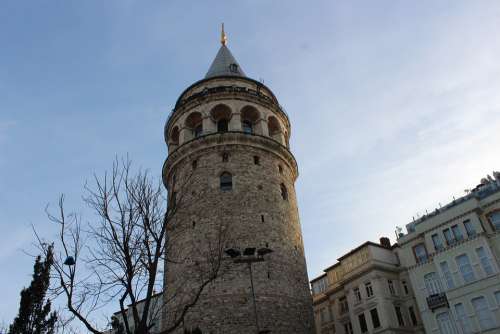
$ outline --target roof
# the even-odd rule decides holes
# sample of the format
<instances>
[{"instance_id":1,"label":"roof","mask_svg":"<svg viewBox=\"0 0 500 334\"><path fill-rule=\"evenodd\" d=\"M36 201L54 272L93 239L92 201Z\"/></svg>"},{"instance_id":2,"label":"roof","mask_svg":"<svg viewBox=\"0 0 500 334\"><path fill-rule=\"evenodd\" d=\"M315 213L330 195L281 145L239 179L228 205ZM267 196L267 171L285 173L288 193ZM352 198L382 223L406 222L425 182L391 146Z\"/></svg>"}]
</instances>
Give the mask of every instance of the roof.
<instances>
[{"instance_id":1,"label":"roof","mask_svg":"<svg viewBox=\"0 0 500 334\"><path fill-rule=\"evenodd\" d=\"M226 45L221 45L221 46L206 75L204 79L211 78L221 76L230 76L247 77L243 71L234 57Z\"/></svg>"}]
</instances>

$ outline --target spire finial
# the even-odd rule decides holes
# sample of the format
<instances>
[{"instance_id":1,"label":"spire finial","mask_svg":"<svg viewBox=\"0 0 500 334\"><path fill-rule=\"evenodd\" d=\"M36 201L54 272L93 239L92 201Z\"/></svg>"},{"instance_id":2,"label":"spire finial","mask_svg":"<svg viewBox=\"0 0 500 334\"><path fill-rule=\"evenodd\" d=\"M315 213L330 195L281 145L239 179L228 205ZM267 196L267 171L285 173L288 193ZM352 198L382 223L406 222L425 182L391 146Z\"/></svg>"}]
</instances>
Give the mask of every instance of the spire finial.
<instances>
[{"instance_id":1,"label":"spire finial","mask_svg":"<svg viewBox=\"0 0 500 334\"><path fill-rule=\"evenodd\" d=\"M225 46L227 43L227 37L224 30L224 23L222 23L221 36L221 41L220 39L221 44Z\"/></svg>"}]
</instances>

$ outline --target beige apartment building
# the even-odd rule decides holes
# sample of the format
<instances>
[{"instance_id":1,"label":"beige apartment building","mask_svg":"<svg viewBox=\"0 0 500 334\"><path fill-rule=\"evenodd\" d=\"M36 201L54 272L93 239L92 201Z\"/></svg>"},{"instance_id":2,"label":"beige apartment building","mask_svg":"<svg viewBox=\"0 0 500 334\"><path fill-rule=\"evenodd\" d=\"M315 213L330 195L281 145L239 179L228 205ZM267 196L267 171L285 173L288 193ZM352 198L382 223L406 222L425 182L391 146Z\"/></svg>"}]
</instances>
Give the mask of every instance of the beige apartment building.
<instances>
[{"instance_id":1,"label":"beige apartment building","mask_svg":"<svg viewBox=\"0 0 500 334\"><path fill-rule=\"evenodd\" d=\"M337 263L324 270L324 274L311 281L316 327L316 333L323 334L343 333L347 334L370 333L424 333L421 320L418 314L415 298L406 273L402 270L394 249L398 246L391 246L388 238L381 238L381 243L366 242L339 258Z\"/></svg>"},{"instance_id":2,"label":"beige apartment building","mask_svg":"<svg viewBox=\"0 0 500 334\"><path fill-rule=\"evenodd\" d=\"M500 278L499 274L500 244L500 173L496 172L493 177L489 176L465 196L407 225L407 234L400 234L396 251L414 290L423 323L427 334L443 334L500 333Z\"/></svg>"}]
</instances>

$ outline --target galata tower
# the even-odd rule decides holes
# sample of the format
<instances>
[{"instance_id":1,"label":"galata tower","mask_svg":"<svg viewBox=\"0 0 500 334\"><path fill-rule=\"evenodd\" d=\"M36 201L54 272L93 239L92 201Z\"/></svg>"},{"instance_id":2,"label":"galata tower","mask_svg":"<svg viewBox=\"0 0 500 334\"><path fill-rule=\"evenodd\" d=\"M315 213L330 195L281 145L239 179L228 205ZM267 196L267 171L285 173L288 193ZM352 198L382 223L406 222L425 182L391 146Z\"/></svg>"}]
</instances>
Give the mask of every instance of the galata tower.
<instances>
[{"instance_id":1,"label":"galata tower","mask_svg":"<svg viewBox=\"0 0 500 334\"><path fill-rule=\"evenodd\" d=\"M165 283L163 328L168 328L187 310L186 314L176 333L198 328L204 333L314 333L313 313L294 184L298 176L297 162L288 147L291 130L289 118L270 89L262 83L247 76L228 48L226 35L222 29L221 46L205 77L185 89L178 99L165 125L165 137L168 147L168 157L164 163L162 177L169 194L169 205L173 214L169 224L167 257L165 265ZM218 267L218 257L223 254L216 280L210 280L211 268ZM209 280L201 293L199 287Z\"/></svg>"}]
</instances>

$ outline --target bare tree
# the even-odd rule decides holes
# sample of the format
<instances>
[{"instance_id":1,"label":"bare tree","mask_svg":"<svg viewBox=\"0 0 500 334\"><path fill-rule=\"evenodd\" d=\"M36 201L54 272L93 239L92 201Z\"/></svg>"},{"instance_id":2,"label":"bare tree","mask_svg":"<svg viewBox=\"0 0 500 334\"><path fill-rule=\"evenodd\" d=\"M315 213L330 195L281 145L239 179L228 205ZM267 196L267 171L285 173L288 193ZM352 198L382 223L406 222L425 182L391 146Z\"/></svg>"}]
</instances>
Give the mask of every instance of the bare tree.
<instances>
[{"instance_id":1,"label":"bare tree","mask_svg":"<svg viewBox=\"0 0 500 334\"><path fill-rule=\"evenodd\" d=\"M155 182L146 171L132 172L130 159L114 161L111 173L105 173L103 177L94 176L93 186L86 185L85 204L95 212L96 219L84 225L80 216L73 213L66 214L63 194L59 199L57 214L46 210L50 221L57 224L59 232L54 247L54 276L56 283L53 287L53 293L65 299L66 307L72 317L79 320L89 332L96 334L103 333L97 314L105 306L115 303L122 321L124 334L148 334L161 314L159 310L167 305L157 308L153 303L154 292L163 290L163 272L165 263L168 264L169 242L169 232L176 228L174 222L182 229L182 222L173 218L186 200L193 200L184 195L187 191L170 191L170 204L160 181ZM202 265L197 266L198 285L193 293L188 296L182 311L178 313L169 328L164 329L162 333L171 333L181 325L186 314L196 303L206 286L221 274L224 245L227 238L227 230L221 225L215 238L207 243L209 249L204 252L205 259ZM41 249L47 251L48 244L35 232ZM189 185L191 177L186 177L184 183L177 187L181 190Z\"/></svg>"}]
</instances>

